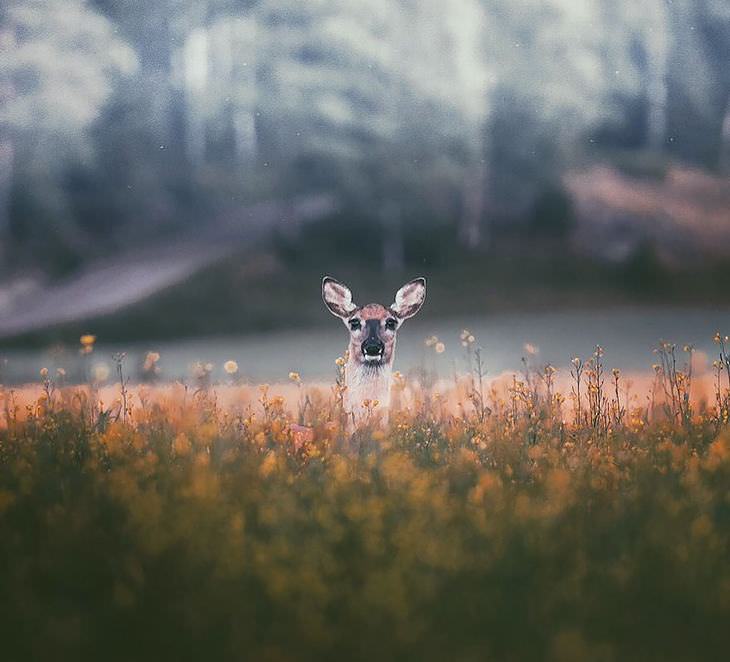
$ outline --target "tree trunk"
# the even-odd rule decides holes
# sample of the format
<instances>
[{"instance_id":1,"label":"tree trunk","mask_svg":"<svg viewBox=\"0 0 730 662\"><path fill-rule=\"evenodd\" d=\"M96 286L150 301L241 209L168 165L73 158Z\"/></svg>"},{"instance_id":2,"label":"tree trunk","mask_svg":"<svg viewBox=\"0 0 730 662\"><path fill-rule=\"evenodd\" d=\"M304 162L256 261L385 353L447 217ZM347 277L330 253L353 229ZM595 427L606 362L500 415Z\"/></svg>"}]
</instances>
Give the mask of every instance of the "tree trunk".
<instances>
[{"instance_id":1,"label":"tree trunk","mask_svg":"<svg viewBox=\"0 0 730 662\"><path fill-rule=\"evenodd\" d=\"M11 196L15 170L15 145L12 138L10 126L0 124L0 269L5 264L10 235L10 216ZM15 89L11 71L6 68L0 78L0 105L4 104L15 97ZM5 25L0 25L0 46L8 52L12 52L15 47L15 27L6 23Z\"/></svg>"},{"instance_id":2,"label":"tree trunk","mask_svg":"<svg viewBox=\"0 0 730 662\"><path fill-rule=\"evenodd\" d=\"M386 203L381 211L383 251L382 255L383 271L387 273L401 273L404 269L404 247L402 225L402 216L401 211L397 204L393 203Z\"/></svg>"},{"instance_id":3,"label":"tree trunk","mask_svg":"<svg viewBox=\"0 0 730 662\"><path fill-rule=\"evenodd\" d=\"M667 125L666 112L667 102L666 69L665 62L649 64L649 69L647 91L648 104L647 127L647 144L652 151L659 152L663 150L666 138L666 129Z\"/></svg>"},{"instance_id":4,"label":"tree trunk","mask_svg":"<svg viewBox=\"0 0 730 662\"><path fill-rule=\"evenodd\" d=\"M470 250L474 250L485 244L488 240L487 234L484 230L482 221L484 214L485 201L486 169L484 161L480 160L477 164L473 165L467 172L462 191L462 207L459 237L462 245Z\"/></svg>"},{"instance_id":5,"label":"tree trunk","mask_svg":"<svg viewBox=\"0 0 730 662\"><path fill-rule=\"evenodd\" d=\"M719 167L723 173L730 173L730 93L728 95L725 106L725 111L722 124L720 148L719 161Z\"/></svg>"},{"instance_id":6,"label":"tree trunk","mask_svg":"<svg viewBox=\"0 0 730 662\"><path fill-rule=\"evenodd\" d=\"M9 136L0 137L0 268L5 261L10 237L10 217L11 195L13 182L15 163L15 153L13 141Z\"/></svg>"},{"instance_id":7,"label":"tree trunk","mask_svg":"<svg viewBox=\"0 0 730 662\"><path fill-rule=\"evenodd\" d=\"M256 72L256 39L257 33L256 16L236 22L232 52L235 54L232 76L232 85L235 92L233 97L232 118L234 132L236 160L246 168L253 167L257 153L257 135L255 119L255 113L257 97Z\"/></svg>"},{"instance_id":8,"label":"tree trunk","mask_svg":"<svg viewBox=\"0 0 730 662\"><path fill-rule=\"evenodd\" d=\"M667 35L671 29L670 21L663 0L660 0L649 8L653 17L646 41L646 48L648 59L645 84L648 105L647 122L647 144L650 150L660 153L664 148L667 129L667 112L668 94L667 81L669 46L667 42Z\"/></svg>"},{"instance_id":9,"label":"tree trunk","mask_svg":"<svg viewBox=\"0 0 730 662\"><path fill-rule=\"evenodd\" d=\"M206 124L204 110L204 103L208 74L208 37L207 30L203 27L199 27L190 31L185 41L183 58L184 62L184 77L186 104L186 152L193 167L201 166L204 162L206 149Z\"/></svg>"}]
</instances>

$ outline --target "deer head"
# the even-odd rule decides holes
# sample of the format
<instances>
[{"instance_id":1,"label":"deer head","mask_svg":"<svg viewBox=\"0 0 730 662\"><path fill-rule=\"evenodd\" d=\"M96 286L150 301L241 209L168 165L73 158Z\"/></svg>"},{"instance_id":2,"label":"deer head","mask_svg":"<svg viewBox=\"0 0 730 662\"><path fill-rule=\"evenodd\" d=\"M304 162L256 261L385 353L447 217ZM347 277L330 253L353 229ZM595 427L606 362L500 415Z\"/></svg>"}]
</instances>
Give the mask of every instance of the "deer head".
<instances>
[{"instance_id":1,"label":"deer head","mask_svg":"<svg viewBox=\"0 0 730 662\"><path fill-rule=\"evenodd\" d=\"M392 365L397 333L403 321L415 315L420 309L425 299L426 289L426 278L417 278L407 283L397 291L393 305L388 307L374 303L360 307L354 303L351 291L347 286L330 277L325 277L322 282L322 295L327 308L344 323L350 334L349 351L350 361L360 367L366 367L375 371Z\"/></svg>"}]
</instances>

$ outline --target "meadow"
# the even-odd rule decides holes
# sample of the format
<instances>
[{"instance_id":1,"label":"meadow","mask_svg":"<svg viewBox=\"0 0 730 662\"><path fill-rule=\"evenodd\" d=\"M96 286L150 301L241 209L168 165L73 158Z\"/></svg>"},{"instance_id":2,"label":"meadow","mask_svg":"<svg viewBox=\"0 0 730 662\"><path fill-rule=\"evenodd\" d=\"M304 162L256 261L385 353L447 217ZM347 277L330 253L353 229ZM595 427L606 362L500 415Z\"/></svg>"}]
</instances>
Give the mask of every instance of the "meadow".
<instances>
[{"instance_id":1,"label":"meadow","mask_svg":"<svg viewBox=\"0 0 730 662\"><path fill-rule=\"evenodd\" d=\"M170 385L154 377L159 356L147 356L148 383L129 383L123 356L116 357L117 374L66 385L64 372L42 371L37 384L3 390L0 429L0 643L4 660L52 659L441 660L719 660L730 647L730 363L726 336L716 336L717 357L703 362L690 347L659 344L652 373L627 375L611 368L601 348L561 370L542 364L528 345L522 372L488 377L476 340L466 331L461 335L466 369L449 380L438 380L427 368L395 377L389 421L381 421L381 403L365 401L369 424L350 437L343 405L343 361L335 362L331 384L309 384L293 372L285 385L253 385L240 382L236 363L226 364L227 383L211 383L210 366L196 365L189 381ZM82 337L82 352L92 354L94 339ZM428 351L444 351L437 339L429 338Z\"/></svg>"}]
</instances>

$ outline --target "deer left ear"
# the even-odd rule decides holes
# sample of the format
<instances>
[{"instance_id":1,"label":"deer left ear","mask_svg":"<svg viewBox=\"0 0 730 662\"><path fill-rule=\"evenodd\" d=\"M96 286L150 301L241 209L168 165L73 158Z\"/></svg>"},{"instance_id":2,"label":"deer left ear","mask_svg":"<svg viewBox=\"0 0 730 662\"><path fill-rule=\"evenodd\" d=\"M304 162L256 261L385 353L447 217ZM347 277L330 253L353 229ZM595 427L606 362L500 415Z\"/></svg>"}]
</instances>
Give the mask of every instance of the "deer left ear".
<instances>
[{"instance_id":1,"label":"deer left ear","mask_svg":"<svg viewBox=\"0 0 730 662\"><path fill-rule=\"evenodd\" d=\"M419 311L425 300L426 292L426 278L420 277L411 281L399 289L395 296L395 301L391 308L400 319L406 319L412 317Z\"/></svg>"}]
</instances>

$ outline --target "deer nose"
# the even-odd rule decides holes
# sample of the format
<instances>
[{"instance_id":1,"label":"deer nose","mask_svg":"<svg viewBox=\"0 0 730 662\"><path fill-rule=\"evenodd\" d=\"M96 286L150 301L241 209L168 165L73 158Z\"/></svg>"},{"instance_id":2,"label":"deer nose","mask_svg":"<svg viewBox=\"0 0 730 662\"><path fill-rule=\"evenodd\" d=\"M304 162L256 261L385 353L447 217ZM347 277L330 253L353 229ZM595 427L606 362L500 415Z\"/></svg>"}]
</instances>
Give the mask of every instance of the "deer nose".
<instances>
[{"instance_id":1,"label":"deer nose","mask_svg":"<svg viewBox=\"0 0 730 662\"><path fill-rule=\"evenodd\" d=\"M378 356L384 353L384 343L378 339L370 338L363 342L361 348L364 355L371 356Z\"/></svg>"}]
</instances>

